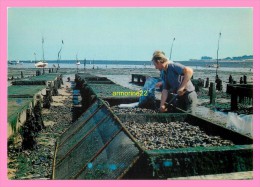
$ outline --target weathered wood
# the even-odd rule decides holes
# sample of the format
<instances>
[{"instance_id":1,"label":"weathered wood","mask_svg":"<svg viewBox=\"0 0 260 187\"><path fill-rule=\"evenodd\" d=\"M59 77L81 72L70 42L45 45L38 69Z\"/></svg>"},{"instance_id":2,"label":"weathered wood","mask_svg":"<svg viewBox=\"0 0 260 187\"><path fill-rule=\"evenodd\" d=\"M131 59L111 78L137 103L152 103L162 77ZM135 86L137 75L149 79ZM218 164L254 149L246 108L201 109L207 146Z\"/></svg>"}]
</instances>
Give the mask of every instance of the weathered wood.
<instances>
[{"instance_id":1,"label":"weathered wood","mask_svg":"<svg viewBox=\"0 0 260 187\"><path fill-rule=\"evenodd\" d=\"M210 100L210 104L215 104L216 94L216 92L215 83L210 82L212 83L210 83L209 92Z\"/></svg>"}]
</instances>

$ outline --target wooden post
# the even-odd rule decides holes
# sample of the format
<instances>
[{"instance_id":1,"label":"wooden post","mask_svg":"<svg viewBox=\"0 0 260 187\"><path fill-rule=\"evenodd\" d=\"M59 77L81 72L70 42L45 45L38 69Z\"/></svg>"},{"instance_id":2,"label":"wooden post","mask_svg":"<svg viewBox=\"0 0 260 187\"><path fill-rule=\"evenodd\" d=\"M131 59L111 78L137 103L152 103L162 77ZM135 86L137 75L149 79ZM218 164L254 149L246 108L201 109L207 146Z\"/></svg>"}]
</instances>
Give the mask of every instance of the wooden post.
<instances>
[{"instance_id":1,"label":"wooden post","mask_svg":"<svg viewBox=\"0 0 260 187\"><path fill-rule=\"evenodd\" d=\"M52 91L48 88L46 88L46 95L44 95L43 100L43 108L50 108L52 99L51 92Z\"/></svg>"},{"instance_id":2,"label":"wooden post","mask_svg":"<svg viewBox=\"0 0 260 187\"><path fill-rule=\"evenodd\" d=\"M212 83L211 81L209 89L210 100L210 104L215 104L216 94L216 92L215 83Z\"/></svg>"},{"instance_id":3,"label":"wooden post","mask_svg":"<svg viewBox=\"0 0 260 187\"><path fill-rule=\"evenodd\" d=\"M243 76L244 84L247 84L247 76L245 75Z\"/></svg>"},{"instance_id":4,"label":"wooden post","mask_svg":"<svg viewBox=\"0 0 260 187\"><path fill-rule=\"evenodd\" d=\"M236 104L238 104L237 99L237 90L234 86L231 93L231 110L233 111L238 109L238 105Z\"/></svg>"},{"instance_id":5,"label":"wooden post","mask_svg":"<svg viewBox=\"0 0 260 187\"><path fill-rule=\"evenodd\" d=\"M23 72L21 70L21 78L24 78Z\"/></svg>"},{"instance_id":6,"label":"wooden post","mask_svg":"<svg viewBox=\"0 0 260 187\"><path fill-rule=\"evenodd\" d=\"M40 76L41 75L41 71L39 70L36 71L36 76Z\"/></svg>"},{"instance_id":7,"label":"wooden post","mask_svg":"<svg viewBox=\"0 0 260 187\"><path fill-rule=\"evenodd\" d=\"M220 80L219 85L220 83L219 87L219 91L222 91L223 89L222 80Z\"/></svg>"},{"instance_id":8,"label":"wooden post","mask_svg":"<svg viewBox=\"0 0 260 187\"><path fill-rule=\"evenodd\" d=\"M218 78L216 80L216 90L221 91L222 89L222 80Z\"/></svg>"},{"instance_id":9,"label":"wooden post","mask_svg":"<svg viewBox=\"0 0 260 187\"><path fill-rule=\"evenodd\" d=\"M240 77L240 84L241 84L245 83L243 81L243 79L244 78Z\"/></svg>"},{"instance_id":10,"label":"wooden post","mask_svg":"<svg viewBox=\"0 0 260 187\"><path fill-rule=\"evenodd\" d=\"M206 79L205 88L207 88L209 87L209 78Z\"/></svg>"},{"instance_id":11,"label":"wooden post","mask_svg":"<svg viewBox=\"0 0 260 187\"><path fill-rule=\"evenodd\" d=\"M229 83L232 84L233 84L233 78L231 74L229 77Z\"/></svg>"}]
</instances>

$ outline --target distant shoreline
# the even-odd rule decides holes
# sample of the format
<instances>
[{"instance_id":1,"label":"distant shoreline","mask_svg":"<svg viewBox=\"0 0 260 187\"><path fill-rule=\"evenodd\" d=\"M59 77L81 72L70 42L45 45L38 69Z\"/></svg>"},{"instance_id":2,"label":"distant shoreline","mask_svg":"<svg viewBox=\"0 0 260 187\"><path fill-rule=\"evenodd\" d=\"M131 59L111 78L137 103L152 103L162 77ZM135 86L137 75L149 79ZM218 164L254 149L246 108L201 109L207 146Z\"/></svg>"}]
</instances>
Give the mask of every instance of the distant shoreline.
<instances>
[{"instance_id":1,"label":"distant shoreline","mask_svg":"<svg viewBox=\"0 0 260 187\"><path fill-rule=\"evenodd\" d=\"M102 63L107 64L112 64L131 63L139 63L142 65L145 63L151 63L151 61L147 61L129 60L86 60L86 64L98 64ZM204 60L198 59L192 59L188 60L174 60L172 61L181 63L186 62L193 62L210 63L215 63L218 61L215 59ZM227 60L219 59L218 62L221 63L253 63L253 59L243 60ZM74 60L62 60L58 62L61 63L73 63L76 61ZM28 60L20 60L20 63L35 63L34 61ZM47 62L54 63L58 63L57 60L46 60ZM17 61L13 61L7 61L7 63L11 63L10 62L14 63ZM84 64L84 60L80 60L82 65Z\"/></svg>"},{"instance_id":2,"label":"distant shoreline","mask_svg":"<svg viewBox=\"0 0 260 187\"><path fill-rule=\"evenodd\" d=\"M249 59L251 60L218 60L219 63L253 63L253 60ZM215 59L213 60L189 60L189 62L200 62L211 63L215 63L218 61ZM188 62L186 61L177 61L180 62Z\"/></svg>"}]
</instances>

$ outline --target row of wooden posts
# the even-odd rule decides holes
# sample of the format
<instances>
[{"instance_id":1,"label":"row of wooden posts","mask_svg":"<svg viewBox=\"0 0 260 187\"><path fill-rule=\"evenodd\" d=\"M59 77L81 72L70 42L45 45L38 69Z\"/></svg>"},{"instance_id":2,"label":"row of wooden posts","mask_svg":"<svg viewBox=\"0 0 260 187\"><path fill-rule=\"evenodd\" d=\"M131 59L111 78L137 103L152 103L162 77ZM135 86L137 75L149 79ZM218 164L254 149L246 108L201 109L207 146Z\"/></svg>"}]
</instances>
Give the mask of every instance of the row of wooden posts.
<instances>
[{"instance_id":1,"label":"row of wooden posts","mask_svg":"<svg viewBox=\"0 0 260 187\"><path fill-rule=\"evenodd\" d=\"M223 87L222 84L222 80L217 76L219 75L217 75L215 83L216 83L216 90L221 91L222 91ZM240 82L238 83L243 84L247 84L247 76L245 75L242 77L240 77ZM236 80L235 82L230 74L229 79L229 84L236 84ZM205 88L208 88L209 86L209 78L206 78Z\"/></svg>"},{"instance_id":2,"label":"row of wooden posts","mask_svg":"<svg viewBox=\"0 0 260 187\"><path fill-rule=\"evenodd\" d=\"M247 78L244 74L243 78L241 77L240 79L240 84L236 84L236 82L232 81L231 82L229 78L229 83L227 86L227 93L230 94L231 94L231 110L233 111L238 109L238 97L239 99L239 103L241 103L244 101L246 101L246 103L252 103L253 95L253 89L252 85L247 85ZM222 81L216 81L216 86L215 83L211 82L209 88L210 104L215 104L216 94L216 90L219 90L220 86L222 89L222 85L218 85L218 84L222 84ZM208 77L205 86L206 87L208 87L209 82ZM243 83L241 80L241 79L243 79Z\"/></svg>"},{"instance_id":3,"label":"row of wooden posts","mask_svg":"<svg viewBox=\"0 0 260 187\"><path fill-rule=\"evenodd\" d=\"M36 71L36 76L38 76L42 74L43 75L44 73L45 75L45 70L44 67L41 74L41 71L39 70ZM54 72L54 68L49 68L49 73L53 73ZM58 68L56 68L56 74L58 72ZM22 71L21 74L22 76Z\"/></svg>"},{"instance_id":4,"label":"row of wooden posts","mask_svg":"<svg viewBox=\"0 0 260 187\"><path fill-rule=\"evenodd\" d=\"M40 70L36 70L36 76L39 76L45 74L45 69L43 69L42 73ZM53 73L54 72L54 68L49 68L49 73ZM24 77L23 71L21 71L21 79L25 78ZM58 72L58 68L56 68L56 74ZM12 76L11 79L12 80L15 78Z\"/></svg>"}]
</instances>

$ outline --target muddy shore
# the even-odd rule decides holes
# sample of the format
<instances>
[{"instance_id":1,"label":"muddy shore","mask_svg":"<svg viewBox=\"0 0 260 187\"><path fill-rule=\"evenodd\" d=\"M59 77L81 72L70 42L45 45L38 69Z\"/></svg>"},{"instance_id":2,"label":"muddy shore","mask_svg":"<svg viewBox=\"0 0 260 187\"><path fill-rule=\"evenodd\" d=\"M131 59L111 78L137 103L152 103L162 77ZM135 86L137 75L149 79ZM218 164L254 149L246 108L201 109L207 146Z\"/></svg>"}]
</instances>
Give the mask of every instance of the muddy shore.
<instances>
[{"instance_id":1,"label":"muddy shore","mask_svg":"<svg viewBox=\"0 0 260 187\"><path fill-rule=\"evenodd\" d=\"M30 150L22 150L21 147L22 140L20 136L16 137L15 142L8 145L8 179L50 179L52 172L52 164L54 155L56 139L71 125L72 117L71 109L72 107L72 91L70 87L70 83L66 82L65 77L63 79L64 85L58 90L59 94L58 96L52 96L53 100L50 109L42 109L42 115L45 128L39 132L36 138L36 145L34 149Z\"/></svg>"}]
</instances>

